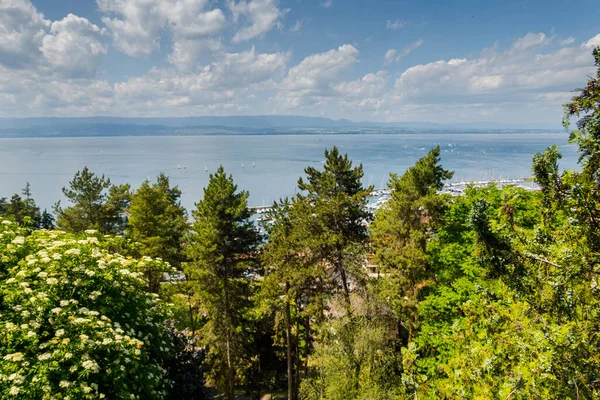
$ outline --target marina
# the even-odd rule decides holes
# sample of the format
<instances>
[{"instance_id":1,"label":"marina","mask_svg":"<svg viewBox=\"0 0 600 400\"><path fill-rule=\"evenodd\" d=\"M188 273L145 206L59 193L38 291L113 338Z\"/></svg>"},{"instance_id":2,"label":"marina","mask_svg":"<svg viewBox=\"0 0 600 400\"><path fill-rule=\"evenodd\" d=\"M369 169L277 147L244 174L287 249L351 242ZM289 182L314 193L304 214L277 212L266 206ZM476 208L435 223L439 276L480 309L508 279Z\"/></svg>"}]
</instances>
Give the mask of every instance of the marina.
<instances>
[{"instance_id":1,"label":"marina","mask_svg":"<svg viewBox=\"0 0 600 400\"><path fill-rule=\"evenodd\" d=\"M448 194L454 196L460 196L464 194L467 189L471 187L476 188L482 188L494 185L500 188L507 186L514 186L528 191L539 190L539 187L532 178L513 178L512 179L482 180L447 182L439 193L444 194ZM388 188L376 188L370 194L368 202L366 207L369 211L374 212L381 208L391 197L391 190ZM260 222L269 220L268 213L272 206L253 206L249 208L257 218L255 219Z\"/></svg>"}]
</instances>

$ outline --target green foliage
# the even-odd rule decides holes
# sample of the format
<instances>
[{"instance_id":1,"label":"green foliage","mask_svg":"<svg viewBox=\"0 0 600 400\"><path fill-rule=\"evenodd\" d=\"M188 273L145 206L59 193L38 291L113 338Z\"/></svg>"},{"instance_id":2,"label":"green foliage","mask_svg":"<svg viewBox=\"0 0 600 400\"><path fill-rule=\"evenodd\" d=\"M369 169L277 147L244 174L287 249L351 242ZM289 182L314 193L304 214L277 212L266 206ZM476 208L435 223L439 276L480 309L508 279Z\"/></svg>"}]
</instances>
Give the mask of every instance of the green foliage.
<instances>
[{"instance_id":1,"label":"green foliage","mask_svg":"<svg viewBox=\"0 0 600 400\"><path fill-rule=\"evenodd\" d=\"M0 216L6 219L12 220L18 223L32 228L51 229L54 227L54 218L45 210L41 214L39 208L32 197L30 185L27 182L25 187L22 191L22 196L18 194L14 194L7 202L7 198L0 198Z\"/></svg>"},{"instance_id":2,"label":"green foliage","mask_svg":"<svg viewBox=\"0 0 600 400\"><path fill-rule=\"evenodd\" d=\"M156 183L151 185L149 181L144 181L132 196L128 212L129 217L128 221L127 236L134 242L138 244L137 248L140 255L152 257L160 257L178 269L184 259L182 244L183 239L188 229L185 210L181 205L179 199L182 192L176 187L170 188L169 178L163 174L159 174ZM148 279L151 292L158 292L161 276L160 271L148 271Z\"/></svg>"},{"instance_id":3,"label":"green foliage","mask_svg":"<svg viewBox=\"0 0 600 400\"><path fill-rule=\"evenodd\" d=\"M170 381L163 366L171 351L171 342L164 328L164 322L169 314L164 304L144 290L145 286L142 270L150 264L163 263L149 258L142 260L127 258L106 251L107 241L92 230L79 237L55 231L35 231L30 236L26 230L6 221L0 227L0 254L4 278L0 283L0 397L26 399L120 398L161 399L167 397Z\"/></svg>"},{"instance_id":4,"label":"green foliage","mask_svg":"<svg viewBox=\"0 0 600 400\"><path fill-rule=\"evenodd\" d=\"M205 188L203 199L196 203L196 208L193 212L194 221L186 250L190 261L184 268L188 281L193 282L193 291L207 320L201 331L204 343L208 346L207 361L211 367L210 377L227 393L228 399L233 397L236 370L243 364L245 333L245 316L250 305L249 301L251 294L250 281L255 264L255 254L259 241L259 236L250 219L251 214L247 205L248 193L244 191L238 192L231 176L227 176L221 166L215 174L210 174L209 185Z\"/></svg>"},{"instance_id":5,"label":"green foliage","mask_svg":"<svg viewBox=\"0 0 600 400\"><path fill-rule=\"evenodd\" d=\"M392 173L389 185L391 192L391 200L378 212L371 229L374 259L384 276L379 287L381 291L380 296L386 299L399 321L398 326L404 328L398 333L408 344L412 339L418 324L416 308L422 291L437 280L433 273L427 248L427 244L437 226L448 199L436 193L443 187L444 180L450 179L453 173L442 168L439 164L440 149L438 145L400 177Z\"/></svg>"},{"instance_id":6,"label":"green foliage","mask_svg":"<svg viewBox=\"0 0 600 400\"><path fill-rule=\"evenodd\" d=\"M68 188L64 186L63 191L66 198L73 204L69 207L62 208L59 201L54 207L57 218L58 227L70 232L82 232L88 229L96 229L103 233L110 234L123 234L127 221L125 215L125 211L128 207L130 199L129 185L112 185L109 178L97 176L86 167L84 169L76 173Z\"/></svg>"},{"instance_id":7,"label":"green foliage","mask_svg":"<svg viewBox=\"0 0 600 400\"><path fill-rule=\"evenodd\" d=\"M305 168L306 180L299 178L298 187L303 193L299 194L294 201L294 207L302 219L298 221L302 241L307 250L315 260L322 262L326 268L330 268L334 293L338 282L342 287L342 291L346 304L347 311L350 312L349 280L352 279L355 285L361 285L363 275L363 258L366 252L367 229L366 224L372 217L366 209L367 199L373 187L363 188L361 181L363 174L362 164L355 168L346 154L342 156L334 146L331 151L326 150L324 168L322 172L313 167Z\"/></svg>"}]
</instances>

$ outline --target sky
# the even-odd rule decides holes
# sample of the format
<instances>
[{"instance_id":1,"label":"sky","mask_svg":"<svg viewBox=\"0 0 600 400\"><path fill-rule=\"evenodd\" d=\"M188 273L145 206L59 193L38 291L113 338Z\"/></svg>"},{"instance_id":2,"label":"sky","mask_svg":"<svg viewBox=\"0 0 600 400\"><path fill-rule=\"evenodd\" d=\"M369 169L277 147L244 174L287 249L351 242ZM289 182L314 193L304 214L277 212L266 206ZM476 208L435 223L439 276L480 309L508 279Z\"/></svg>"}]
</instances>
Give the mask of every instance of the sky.
<instances>
[{"instance_id":1,"label":"sky","mask_svg":"<svg viewBox=\"0 0 600 400\"><path fill-rule=\"evenodd\" d=\"M158 116L245 115L288 114L389 122L424 121L443 123L503 122L559 125L562 115L562 106L595 70L591 51L600 44L600 13L596 0L490 0L439 0L435 1L361 0L0 0L0 117Z\"/></svg>"}]
</instances>

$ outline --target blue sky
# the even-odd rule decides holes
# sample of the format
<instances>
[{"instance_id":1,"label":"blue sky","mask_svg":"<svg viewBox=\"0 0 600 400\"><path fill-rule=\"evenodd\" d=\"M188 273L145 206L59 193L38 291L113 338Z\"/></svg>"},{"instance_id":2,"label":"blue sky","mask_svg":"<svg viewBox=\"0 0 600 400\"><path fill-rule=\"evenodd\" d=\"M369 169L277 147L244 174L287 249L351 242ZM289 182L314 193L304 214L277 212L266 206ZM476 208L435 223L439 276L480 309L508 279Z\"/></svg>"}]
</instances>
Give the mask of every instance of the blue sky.
<instances>
[{"instance_id":1,"label":"blue sky","mask_svg":"<svg viewBox=\"0 0 600 400\"><path fill-rule=\"evenodd\" d=\"M1 0L0 5L0 117L117 115L122 116L160 116L290 114L382 121L499 122L558 124L562 113L561 106L594 70L590 50L600 43L597 4L593 1L491 1L291 0Z\"/></svg>"}]
</instances>

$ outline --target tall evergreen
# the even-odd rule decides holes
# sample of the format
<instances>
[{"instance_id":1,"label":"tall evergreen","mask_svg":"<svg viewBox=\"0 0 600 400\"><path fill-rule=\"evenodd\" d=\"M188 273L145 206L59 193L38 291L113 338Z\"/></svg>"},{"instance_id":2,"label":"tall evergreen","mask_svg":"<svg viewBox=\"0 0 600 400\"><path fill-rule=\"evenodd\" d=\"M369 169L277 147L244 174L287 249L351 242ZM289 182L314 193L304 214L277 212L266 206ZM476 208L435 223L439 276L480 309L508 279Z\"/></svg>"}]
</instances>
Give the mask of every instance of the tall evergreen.
<instances>
[{"instance_id":1,"label":"tall evergreen","mask_svg":"<svg viewBox=\"0 0 600 400\"><path fill-rule=\"evenodd\" d=\"M265 313L275 313L275 342L279 343L284 342L287 371L288 400L297 399L301 370L304 366L303 374L306 378L306 359L312 347L311 326L311 319L324 312L317 307L324 301L316 301L318 297L324 295L322 283L327 277L304 246L302 238L301 220L305 215L300 215L293 202L286 199L274 205L264 225L268 233L268 241L265 245L262 254L265 273L260 295Z\"/></svg>"},{"instance_id":2,"label":"tall evergreen","mask_svg":"<svg viewBox=\"0 0 600 400\"><path fill-rule=\"evenodd\" d=\"M31 227L37 228L41 228L41 215L40 210L32 197L31 188L28 181L22 190L21 195L15 194L8 200L5 198L0 199L0 215L9 218L20 224L25 224Z\"/></svg>"},{"instance_id":3,"label":"tall evergreen","mask_svg":"<svg viewBox=\"0 0 600 400\"><path fill-rule=\"evenodd\" d=\"M326 149L324 167L322 171L310 166L305 169L306 179L299 178L298 187L303 193L299 194L294 201L294 206L303 218L299 223L302 227L305 246L315 259L322 261L330 273L333 292L337 292L338 282L341 286L346 312L351 315L350 284L360 286L364 272L365 260L367 247L366 240L368 236L367 223L371 218L371 214L367 211L366 207L372 187L364 188L361 181L364 175L362 164L354 168L347 155L341 155L335 145L330 151Z\"/></svg>"},{"instance_id":4,"label":"tall evergreen","mask_svg":"<svg viewBox=\"0 0 600 400\"><path fill-rule=\"evenodd\" d=\"M69 207L62 208L59 200L54 207L57 218L57 225L62 229L72 232L80 232L90 229L96 229L104 233L118 234L123 233L127 222L125 211L129 204L129 185L111 185L111 181L103 175L98 177L85 166L82 170L77 172L68 187L63 187L63 194L73 204Z\"/></svg>"},{"instance_id":5,"label":"tall evergreen","mask_svg":"<svg viewBox=\"0 0 600 400\"><path fill-rule=\"evenodd\" d=\"M259 235L250 218L251 214L248 208L247 200L249 195L247 191L238 191L231 175L226 175L222 165L215 174L211 174L202 200L196 203L196 208L193 212L194 221L186 252L190 261L184 268L187 279L194 283L195 295L199 300L207 320L202 332L208 348L208 361L212 368L211 372L219 387L224 389L228 399L233 399L236 380L236 368L240 367L243 359L245 314L249 306L250 290L250 281L253 276L257 247L259 243Z\"/></svg>"},{"instance_id":6,"label":"tall evergreen","mask_svg":"<svg viewBox=\"0 0 600 400\"><path fill-rule=\"evenodd\" d=\"M427 251L427 244L439 218L446 202L437 192L442 189L444 180L450 179L454 174L442 168L439 164L440 146L430 151L427 155L419 160L400 177L392 173L388 186L391 191L391 200L378 212L371 229L375 261L385 275L382 286L384 292L383 296L388 299L399 320L399 334L405 335L407 341L411 341L414 335L417 321L417 303L420 291L435 280Z\"/></svg>"},{"instance_id":7,"label":"tall evergreen","mask_svg":"<svg viewBox=\"0 0 600 400\"><path fill-rule=\"evenodd\" d=\"M157 178L156 183L152 184L148 181L144 181L140 187L132 194L128 213L129 217L128 221L127 236L139 245L139 251L140 255L152 257L159 257L168 262L174 267L179 268L184 258L182 246L183 239L188 227L185 208L180 203L181 192L177 186L171 188L168 176L161 173ZM147 277L150 282L150 292L157 292L160 279L159 271L147 271Z\"/></svg>"}]
</instances>

